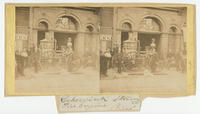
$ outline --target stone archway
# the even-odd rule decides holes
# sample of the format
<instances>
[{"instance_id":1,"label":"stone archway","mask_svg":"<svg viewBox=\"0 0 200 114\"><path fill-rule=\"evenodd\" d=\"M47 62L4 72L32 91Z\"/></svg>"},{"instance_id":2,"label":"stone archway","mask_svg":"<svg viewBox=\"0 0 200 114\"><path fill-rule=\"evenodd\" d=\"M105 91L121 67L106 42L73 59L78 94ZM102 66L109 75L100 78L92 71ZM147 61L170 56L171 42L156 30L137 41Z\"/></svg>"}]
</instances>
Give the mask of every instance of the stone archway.
<instances>
[{"instance_id":1,"label":"stone archway","mask_svg":"<svg viewBox=\"0 0 200 114\"><path fill-rule=\"evenodd\" d=\"M77 38L78 25L77 21L73 17L64 15L60 17L56 20L55 26L56 32L54 32L54 38L56 41L56 50L61 50L66 48L66 45L69 39L71 39L73 51L74 49L75 53L77 49L76 36Z\"/></svg>"},{"instance_id":2,"label":"stone archway","mask_svg":"<svg viewBox=\"0 0 200 114\"><path fill-rule=\"evenodd\" d=\"M78 56L82 56L84 53L84 33L81 32L81 23L78 17L75 15L71 13L70 14L62 13L58 15L57 18L55 26L55 30L54 34L54 39L56 39L56 36L59 36L63 38L61 39L68 39L70 37L72 39L73 45L74 54ZM64 45L64 43L63 42L66 42L66 40L64 41L64 40L60 42ZM58 34L62 34L63 35L59 35ZM58 35L56 35L55 34L56 34Z\"/></svg>"},{"instance_id":3,"label":"stone archway","mask_svg":"<svg viewBox=\"0 0 200 114\"><path fill-rule=\"evenodd\" d=\"M135 24L134 23L131 18L128 18L128 17L124 19L119 22L118 29L119 29L121 30L117 32L117 36L118 38L113 42L120 44L121 44L121 33L124 32L128 32L129 34L129 38L132 38L132 34L130 33L133 33L133 29Z\"/></svg>"},{"instance_id":4,"label":"stone archway","mask_svg":"<svg viewBox=\"0 0 200 114\"><path fill-rule=\"evenodd\" d=\"M122 52L124 47L125 49L126 47L125 48L125 43L126 41L131 39L132 30L132 26L129 22L125 22L123 23L121 29L122 27L121 34L121 40L120 38L121 45L120 45Z\"/></svg>"},{"instance_id":5,"label":"stone archway","mask_svg":"<svg viewBox=\"0 0 200 114\"><path fill-rule=\"evenodd\" d=\"M138 27L139 32L138 33L138 39L140 43L139 42L139 47L138 47L140 51L144 51L149 49L147 48L150 48L150 45L152 41L152 39L155 39L156 46L156 50L161 58L165 58L167 54L168 44L168 37L166 33L165 32L165 24L162 19L158 16L146 15L148 16L144 16L144 17L140 22L139 26Z\"/></svg>"},{"instance_id":6,"label":"stone archway","mask_svg":"<svg viewBox=\"0 0 200 114\"><path fill-rule=\"evenodd\" d=\"M44 39L45 37L45 33L49 31L51 28L52 30L52 23L49 23L51 22L47 19L45 18L41 18L37 20L36 21L33 26L33 30L29 33L31 34L29 40L29 48L32 48L39 47L40 43L40 41Z\"/></svg>"},{"instance_id":7,"label":"stone archway","mask_svg":"<svg viewBox=\"0 0 200 114\"><path fill-rule=\"evenodd\" d=\"M45 32L47 32L49 28L49 26L47 22L45 21L40 21L38 24L37 38L37 46L39 49L40 43L40 41L44 39L45 39Z\"/></svg>"},{"instance_id":8,"label":"stone archway","mask_svg":"<svg viewBox=\"0 0 200 114\"><path fill-rule=\"evenodd\" d=\"M156 44L156 48L157 52L161 53L160 52L160 36L161 38L162 25L159 19L155 18L155 17L148 16L144 18L143 19L140 23L139 26L138 41L139 39L139 49L140 51L144 51L149 50L147 49L151 47L149 46L151 45L152 39L155 39Z\"/></svg>"},{"instance_id":9,"label":"stone archway","mask_svg":"<svg viewBox=\"0 0 200 114\"><path fill-rule=\"evenodd\" d=\"M125 53L134 52L137 50L137 33L138 32L134 31L135 23L134 23L132 18L128 17L126 17L120 21L119 22L118 29L116 33L116 38L114 37L112 41L113 47L112 45L113 50L115 48L119 51L124 51Z\"/></svg>"},{"instance_id":10,"label":"stone archway","mask_svg":"<svg viewBox=\"0 0 200 114\"><path fill-rule=\"evenodd\" d=\"M81 31L82 29L82 24L79 17L71 12L72 13L70 13L62 12L58 13L57 17L56 15L57 18L56 22L59 18L64 17L68 17L76 21L77 27L77 31Z\"/></svg>"},{"instance_id":11,"label":"stone archway","mask_svg":"<svg viewBox=\"0 0 200 114\"><path fill-rule=\"evenodd\" d=\"M157 21L157 24L158 22L161 28L161 30L159 31L163 32L167 32L168 31L167 28L165 20L166 21L163 17L159 16L161 15L153 14L148 14L146 16L146 14L141 17L139 22L141 22L145 19L153 19ZM138 27L138 31L139 29L141 27Z\"/></svg>"}]
</instances>

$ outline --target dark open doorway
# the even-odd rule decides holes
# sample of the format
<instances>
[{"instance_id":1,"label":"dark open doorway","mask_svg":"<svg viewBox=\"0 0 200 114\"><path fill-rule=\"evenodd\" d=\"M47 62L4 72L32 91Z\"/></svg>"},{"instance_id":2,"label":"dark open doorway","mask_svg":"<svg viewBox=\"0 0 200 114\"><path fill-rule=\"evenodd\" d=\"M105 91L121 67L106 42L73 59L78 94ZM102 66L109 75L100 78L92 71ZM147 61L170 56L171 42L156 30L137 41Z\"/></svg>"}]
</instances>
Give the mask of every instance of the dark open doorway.
<instances>
[{"instance_id":1,"label":"dark open doorway","mask_svg":"<svg viewBox=\"0 0 200 114\"><path fill-rule=\"evenodd\" d=\"M121 32L121 51L124 45L123 44L124 41L128 40L129 36L128 32Z\"/></svg>"},{"instance_id":2,"label":"dark open doorway","mask_svg":"<svg viewBox=\"0 0 200 114\"><path fill-rule=\"evenodd\" d=\"M140 42L140 51L145 51L146 46L150 46L151 42L152 44L152 39L155 38L156 48L157 53L158 51L160 39L160 34L156 34L144 33L139 33L138 36L138 38Z\"/></svg>"},{"instance_id":3,"label":"dark open doorway","mask_svg":"<svg viewBox=\"0 0 200 114\"><path fill-rule=\"evenodd\" d=\"M70 36L72 44L73 51L74 49L74 40L76 36L76 34L64 33L55 32L54 35L55 40L56 38L57 44L56 50L61 50L62 46L63 47L65 48L67 45L67 41Z\"/></svg>"},{"instance_id":4,"label":"dark open doorway","mask_svg":"<svg viewBox=\"0 0 200 114\"><path fill-rule=\"evenodd\" d=\"M61 33L58 32L54 33L54 38L56 39L57 43L57 44L56 50L61 50L62 47L66 47L67 46L67 42L68 38L71 38L72 45L73 51L74 49L74 40L76 36L76 34L65 33Z\"/></svg>"},{"instance_id":5,"label":"dark open doorway","mask_svg":"<svg viewBox=\"0 0 200 114\"><path fill-rule=\"evenodd\" d=\"M37 36L38 34L37 39L37 47L41 46L40 45L40 41L44 39L45 39L45 31L38 31L38 32Z\"/></svg>"}]
</instances>

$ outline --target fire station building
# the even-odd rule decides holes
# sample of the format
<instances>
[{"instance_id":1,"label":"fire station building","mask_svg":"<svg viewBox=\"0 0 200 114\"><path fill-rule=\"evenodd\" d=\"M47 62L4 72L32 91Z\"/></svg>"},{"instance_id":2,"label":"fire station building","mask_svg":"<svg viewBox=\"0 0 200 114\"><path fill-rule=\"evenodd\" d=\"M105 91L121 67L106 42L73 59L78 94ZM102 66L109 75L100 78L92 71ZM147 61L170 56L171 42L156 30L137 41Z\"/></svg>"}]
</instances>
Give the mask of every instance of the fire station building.
<instances>
[{"instance_id":1,"label":"fire station building","mask_svg":"<svg viewBox=\"0 0 200 114\"><path fill-rule=\"evenodd\" d=\"M31 46L45 48L47 56L52 55L47 50L54 50L59 53L66 44L68 38L72 39L73 48L74 52L81 56L88 52L99 53L99 50L105 51L108 48L112 48L116 43L120 48L120 49L124 48L130 52L132 51L141 52L145 51L145 47L149 45L154 37L156 44L156 50L161 56L166 57L169 51L175 53L175 51L184 49L184 44L186 40L186 8L170 8L134 7L69 7L20 7L16 9L16 50L21 50L24 48L30 48Z\"/></svg>"}]
</instances>

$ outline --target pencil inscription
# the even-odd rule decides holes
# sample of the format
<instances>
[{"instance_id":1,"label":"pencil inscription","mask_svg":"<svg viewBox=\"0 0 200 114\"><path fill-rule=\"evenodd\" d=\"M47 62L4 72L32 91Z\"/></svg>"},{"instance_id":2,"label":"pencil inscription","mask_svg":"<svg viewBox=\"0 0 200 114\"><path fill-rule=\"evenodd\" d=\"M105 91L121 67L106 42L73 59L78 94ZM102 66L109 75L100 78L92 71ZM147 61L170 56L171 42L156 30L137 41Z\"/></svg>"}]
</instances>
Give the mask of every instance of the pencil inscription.
<instances>
[{"instance_id":1,"label":"pencil inscription","mask_svg":"<svg viewBox=\"0 0 200 114\"><path fill-rule=\"evenodd\" d=\"M96 95L92 96L63 96L59 97L60 103L60 110L63 111L138 111L140 107L140 99L138 95Z\"/></svg>"}]
</instances>

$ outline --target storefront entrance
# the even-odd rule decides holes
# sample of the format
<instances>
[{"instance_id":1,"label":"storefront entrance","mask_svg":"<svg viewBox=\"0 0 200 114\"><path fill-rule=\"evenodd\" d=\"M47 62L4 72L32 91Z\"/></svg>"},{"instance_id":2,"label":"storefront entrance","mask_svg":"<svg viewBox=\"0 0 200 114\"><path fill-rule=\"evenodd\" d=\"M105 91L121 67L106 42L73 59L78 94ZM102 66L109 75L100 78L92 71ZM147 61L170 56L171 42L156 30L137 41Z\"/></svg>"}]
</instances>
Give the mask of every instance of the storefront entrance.
<instances>
[{"instance_id":1,"label":"storefront entrance","mask_svg":"<svg viewBox=\"0 0 200 114\"><path fill-rule=\"evenodd\" d=\"M124 41L125 41L129 39L129 35L128 32L121 32L121 51L124 46Z\"/></svg>"},{"instance_id":2,"label":"storefront entrance","mask_svg":"<svg viewBox=\"0 0 200 114\"><path fill-rule=\"evenodd\" d=\"M40 41L44 39L45 39L45 31L38 31L37 35L38 35L37 39L38 37L37 42L37 47L41 46L40 45Z\"/></svg>"},{"instance_id":3,"label":"storefront entrance","mask_svg":"<svg viewBox=\"0 0 200 114\"><path fill-rule=\"evenodd\" d=\"M71 38L72 46L72 47L74 51L74 46L75 42L76 34L68 33L62 33L56 32L54 33L54 37L56 40L56 50L61 50L62 48L66 48L67 44L68 37L69 38Z\"/></svg>"},{"instance_id":4,"label":"storefront entrance","mask_svg":"<svg viewBox=\"0 0 200 114\"><path fill-rule=\"evenodd\" d=\"M152 39L155 38L156 47L156 51L159 52L159 46L160 38L160 34L156 34L146 33L139 33L138 35L139 43L140 41L139 45L140 51L145 51L145 48L151 47L150 46L152 42Z\"/></svg>"}]
</instances>

